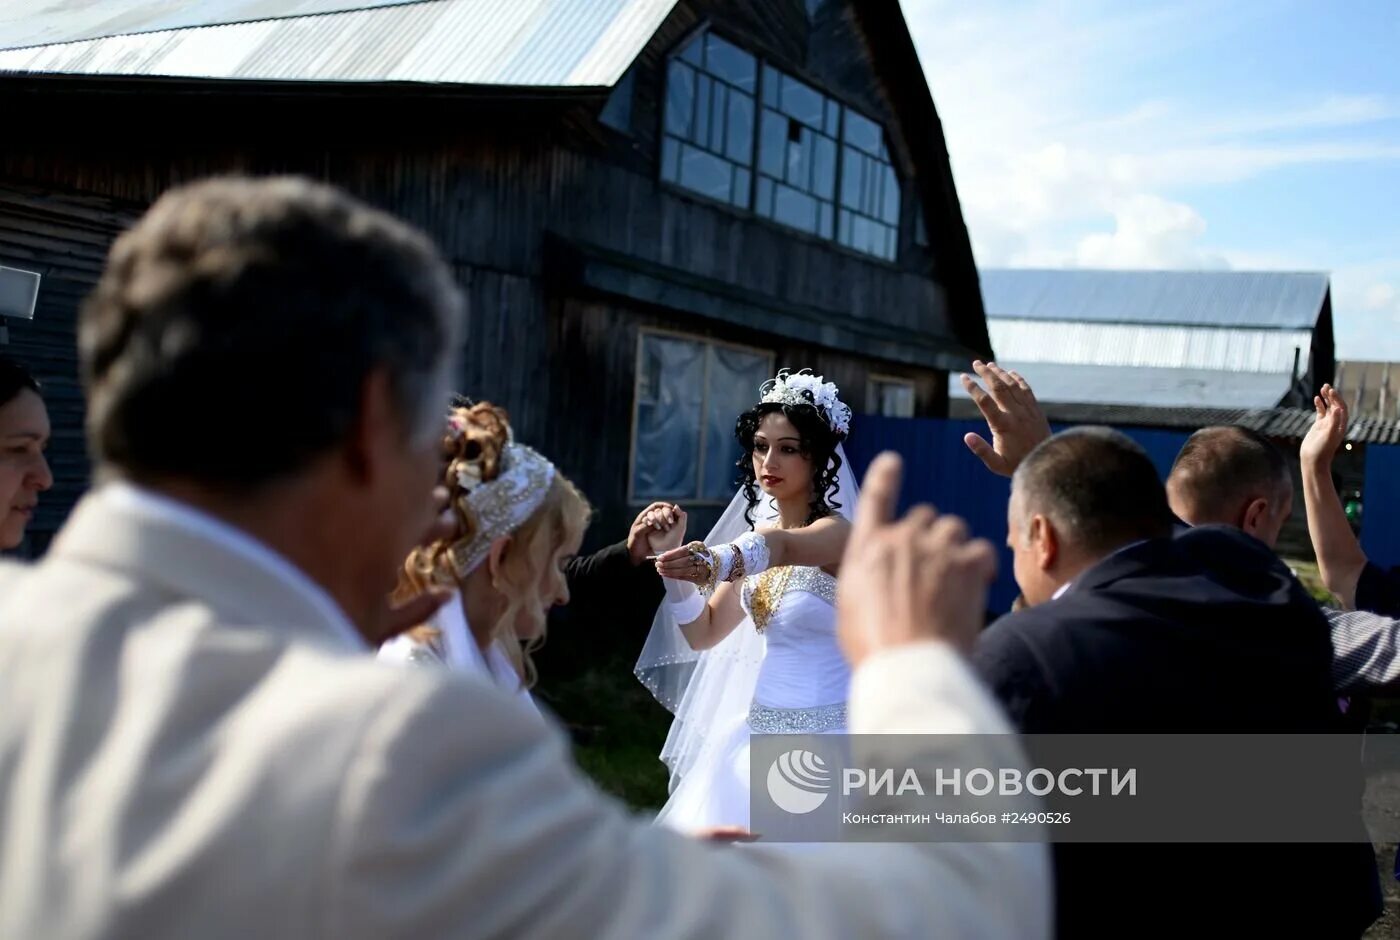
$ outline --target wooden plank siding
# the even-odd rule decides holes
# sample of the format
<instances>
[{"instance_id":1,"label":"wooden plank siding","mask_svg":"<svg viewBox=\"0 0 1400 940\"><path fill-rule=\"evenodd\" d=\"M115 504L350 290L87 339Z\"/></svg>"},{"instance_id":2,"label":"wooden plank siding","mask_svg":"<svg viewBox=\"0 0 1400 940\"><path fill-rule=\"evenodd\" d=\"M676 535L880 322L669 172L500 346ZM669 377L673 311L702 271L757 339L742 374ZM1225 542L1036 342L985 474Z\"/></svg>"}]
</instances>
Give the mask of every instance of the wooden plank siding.
<instances>
[{"instance_id":1,"label":"wooden plank siding","mask_svg":"<svg viewBox=\"0 0 1400 940\"><path fill-rule=\"evenodd\" d=\"M423 228L441 247L467 297L468 325L459 383L462 392L507 406L522 440L537 444L581 484L603 513L597 537L617 537L631 512L626 500L638 335L645 328L673 330L769 350L781 366L813 368L839 383L852 407L862 409L871 373L913 381L918 415L945 414L947 371L988 350L980 294L937 123L923 120L907 83L926 91L918 68L888 52L898 4L824 2L810 21L804 0L682 0L631 67L630 125L624 133L597 121L608 90L524 93L510 90L0 76L0 105L13 125L45 128L0 148L0 263L45 265L39 312L33 327L11 325L11 353L30 362L47 382L61 444L54 452L61 485L35 527L53 526L87 479L72 339L73 315L115 233L171 185L215 174L301 174L332 183ZM705 26L883 123L902 190L901 250L892 264L663 185L657 167L667 58L688 35ZM600 284L550 246L609 265L611 286ZM659 282L704 301L671 307L647 285ZM913 245L914 218L924 211L931 249Z\"/></svg>"}]
</instances>

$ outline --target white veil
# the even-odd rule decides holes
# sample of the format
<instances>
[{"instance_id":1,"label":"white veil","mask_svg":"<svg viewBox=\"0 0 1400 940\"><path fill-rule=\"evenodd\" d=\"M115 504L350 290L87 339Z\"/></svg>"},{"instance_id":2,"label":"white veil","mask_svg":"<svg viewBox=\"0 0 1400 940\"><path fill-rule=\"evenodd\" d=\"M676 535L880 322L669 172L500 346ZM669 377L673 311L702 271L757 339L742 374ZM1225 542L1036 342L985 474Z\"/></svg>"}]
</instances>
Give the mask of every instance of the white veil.
<instances>
[{"instance_id":1,"label":"white veil","mask_svg":"<svg viewBox=\"0 0 1400 940\"><path fill-rule=\"evenodd\" d=\"M704 651L694 651L685 640L667 604L662 601L634 671L640 680L675 717L660 756L670 771L669 791L674 793L682 778L708 750L724 746L712 730L729 728L747 717L767 643L747 616L719 645ZM744 517L749 503L740 489L704 541L710 546L728 543L751 528ZM858 497L858 486L843 447L838 444L835 454L840 463L835 493L830 494L840 515L851 520ZM761 497L753 512L755 527L778 518L775 502Z\"/></svg>"}]
</instances>

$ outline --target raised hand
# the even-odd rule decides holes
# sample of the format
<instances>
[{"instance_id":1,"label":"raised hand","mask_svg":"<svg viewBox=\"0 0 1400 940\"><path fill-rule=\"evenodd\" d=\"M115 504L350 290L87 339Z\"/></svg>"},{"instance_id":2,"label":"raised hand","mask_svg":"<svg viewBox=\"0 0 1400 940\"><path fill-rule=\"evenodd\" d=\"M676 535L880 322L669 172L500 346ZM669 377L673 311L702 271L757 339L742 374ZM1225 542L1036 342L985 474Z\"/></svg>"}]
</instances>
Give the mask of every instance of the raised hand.
<instances>
[{"instance_id":1,"label":"raised hand","mask_svg":"<svg viewBox=\"0 0 1400 940\"><path fill-rule=\"evenodd\" d=\"M1344 442L1348 425L1348 410L1340 394L1331 385L1323 385L1319 395L1314 398L1316 416L1313 424L1305 436L1300 447L1300 461L1305 468L1309 467L1330 470L1331 461Z\"/></svg>"},{"instance_id":2,"label":"raised hand","mask_svg":"<svg viewBox=\"0 0 1400 940\"><path fill-rule=\"evenodd\" d=\"M991 444L973 432L963 438L967 446L993 473L1009 477L1028 453L1038 444L1051 436L1050 426L1029 385L1018 373L1002 369L994 363L973 361L973 369L987 386L985 390L970 376L963 374L960 381L987 421L992 437Z\"/></svg>"}]
</instances>

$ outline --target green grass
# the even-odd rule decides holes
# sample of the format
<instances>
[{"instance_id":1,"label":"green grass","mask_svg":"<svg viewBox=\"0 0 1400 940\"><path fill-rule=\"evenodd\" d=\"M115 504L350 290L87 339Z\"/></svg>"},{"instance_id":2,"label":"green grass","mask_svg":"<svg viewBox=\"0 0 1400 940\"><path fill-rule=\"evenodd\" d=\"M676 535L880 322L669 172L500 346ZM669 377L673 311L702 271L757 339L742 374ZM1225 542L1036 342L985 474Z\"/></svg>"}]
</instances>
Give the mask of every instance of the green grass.
<instances>
[{"instance_id":1,"label":"green grass","mask_svg":"<svg viewBox=\"0 0 1400 940\"><path fill-rule=\"evenodd\" d=\"M671 717L632 674L633 657L615 656L591 665L574 675L552 679L545 674L535 692L564 723L572 736L577 762L600 787L639 811L655 811L663 805L667 796L667 771L658 757L670 726Z\"/></svg>"},{"instance_id":2,"label":"green grass","mask_svg":"<svg viewBox=\"0 0 1400 940\"><path fill-rule=\"evenodd\" d=\"M1313 597L1320 604L1335 607L1340 606L1338 601L1327 589L1323 584L1318 568L1315 562L1307 560L1284 558L1285 564L1291 569Z\"/></svg>"}]
</instances>

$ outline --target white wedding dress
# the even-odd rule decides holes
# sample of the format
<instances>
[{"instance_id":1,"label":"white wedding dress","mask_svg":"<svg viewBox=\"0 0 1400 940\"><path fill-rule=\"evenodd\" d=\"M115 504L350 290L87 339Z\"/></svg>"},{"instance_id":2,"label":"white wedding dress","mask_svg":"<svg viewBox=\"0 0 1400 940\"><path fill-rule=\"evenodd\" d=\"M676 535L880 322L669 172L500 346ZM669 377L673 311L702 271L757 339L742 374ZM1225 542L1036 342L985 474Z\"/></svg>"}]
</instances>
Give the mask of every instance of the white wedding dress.
<instances>
[{"instance_id":1,"label":"white wedding dress","mask_svg":"<svg viewBox=\"0 0 1400 940\"><path fill-rule=\"evenodd\" d=\"M766 645L748 711L730 715L727 726L715 725L710 732L716 744L690 767L657 817L658 822L685 831L730 824L749 828L749 741L751 733L834 733L846 731L846 704L851 672L836 640L835 578L818 568L775 569L744 580L740 596L747 618L737 629L752 630L753 600L756 593L782 591L763 635Z\"/></svg>"},{"instance_id":2,"label":"white wedding dress","mask_svg":"<svg viewBox=\"0 0 1400 940\"><path fill-rule=\"evenodd\" d=\"M669 796L656 821L684 832L717 826L749 826L749 742L751 733L836 733L846 730L846 707L851 672L836 641L835 578L816 567L775 568L745 579L739 592L745 619L713 649L691 650L666 602L660 606L634 671L638 678L675 717L660 757L670 771ZM777 523L778 507L767 497L751 508L741 489L704 540L706 545L726 544L756 526L760 529ZM860 493L840 445L836 511L848 521ZM755 607L765 624L762 633L755 626Z\"/></svg>"}]
</instances>

